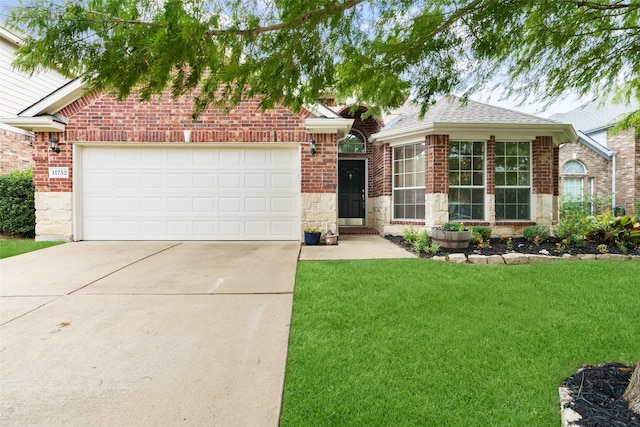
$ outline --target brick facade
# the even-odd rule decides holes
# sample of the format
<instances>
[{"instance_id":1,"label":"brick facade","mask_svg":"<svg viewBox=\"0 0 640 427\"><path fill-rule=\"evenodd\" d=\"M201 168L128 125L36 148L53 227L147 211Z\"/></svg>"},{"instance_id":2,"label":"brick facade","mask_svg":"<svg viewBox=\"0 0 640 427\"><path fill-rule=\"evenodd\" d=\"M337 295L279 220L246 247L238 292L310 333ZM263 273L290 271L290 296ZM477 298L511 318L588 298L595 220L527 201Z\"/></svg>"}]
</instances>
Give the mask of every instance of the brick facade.
<instances>
[{"instance_id":1,"label":"brick facade","mask_svg":"<svg viewBox=\"0 0 640 427\"><path fill-rule=\"evenodd\" d=\"M593 196L602 200L609 200L613 195L613 160L608 160L581 143L564 144L559 151L559 164L560 194L564 191L564 179L570 177L583 177L583 194L588 195L590 182L593 186ZM635 135L634 129L630 128L615 135L609 135L607 140L608 148L616 152L615 159L616 168L615 175L615 206L624 206L628 213L634 212L634 206L640 198L640 135ZM561 173L562 166L570 160L576 160L585 166L587 172L583 175L567 175Z\"/></svg>"},{"instance_id":2,"label":"brick facade","mask_svg":"<svg viewBox=\"0 0 640 427\"><path fill-rule=\"evenodd\" d=\"M70 120L63 133L38 133L34 139L34 182L39 203L36 207L37 233L44 240L72 239L71 203L59 203L59 196L72 201L73 187L73 144L168 144L184 146L191 144L300 144L301 172L301 227L322 225L337 230L337 133L310 134L304 121L312 115L305 110L298 114L280 106L265 112L260 109L258 100L245 100L230 111L211 109L203 112L194 123L191 117L193 107L192 98L186 96L175 101L166 96L159 100L146 103L138 102L132 98L121 102L105 94L93 92L65 107L60 113ZM69 179L49 178L49 167L68 167ZM60 153L55 154L49 147L49 137L58 138ZM307 146L310 139L316 140L316 152L312 156ZM361 124L368 134L377 129L365 120ZM54 229L54 222L64 215L65 220L60 222L63 226L60 230Z\"/></svg>"},{"instance_id":3,"label":"brick facade","mask_svg":"<svg viewBox=\"0 0 640 427\"><path fill-rule=\"evenodd\" d=\"M278 108L265 112L260 111L257 100L244 101L228 113L213 109L204 112L195 123L191 120L192 102L188 96L174 102L167 95L160 101L145 103L136 102L133 98L120 102L105 94L92 93L74 102L62 110L61 114L70 120L64 132L50 134L59 140L60 153L54 153L48 148L49 133L37 134L34 144L35 159L34 182L37 191L63 192L72 191L72 144L77 143L175 143L188 144L211 143L306 143L313 137L318 143L319 149L314 157L306 150L302 150L302 169L309 174L302 179L302 192L335 192L335 136L321 134L309 136L304 125L304 119L310 114L306 111L297 115L284 108ZM69 167L70 178L64 181L48 178L48 168L54 166ZM185 142L184 131L190 131L190 142Z\"/></svg>"},{"instance_id":4,"label":"brick facade","mask_svg":"<svg viewBox=\"0 0 640 427\"><path fill-rule=\"evenodd\" d=\"M425 191L427 194L436 193L448 194L449 188L449 139L448 135L428 135L425 140Z\"/></svg>"},{"instance_id":5,"label":"brick facade","mask_svg":"<svg viewBox=\"0 0 640 427\"><path fill-rule=\"evenodd\" d=\"M15 171L23 171L34 167L33 155L34 151L33 142L34 138L31 133L18 129L12 128L8 126L0 125L0 174L6 174Z\"/></svg>"}]
</instances>

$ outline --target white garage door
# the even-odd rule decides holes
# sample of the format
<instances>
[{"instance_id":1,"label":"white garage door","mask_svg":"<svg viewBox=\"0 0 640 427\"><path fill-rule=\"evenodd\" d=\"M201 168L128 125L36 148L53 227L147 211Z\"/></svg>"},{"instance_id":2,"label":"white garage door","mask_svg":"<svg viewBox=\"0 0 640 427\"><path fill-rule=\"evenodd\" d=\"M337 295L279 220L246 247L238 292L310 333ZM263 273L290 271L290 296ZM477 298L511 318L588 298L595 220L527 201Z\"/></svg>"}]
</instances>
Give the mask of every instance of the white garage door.
<instances>
[{"instance_id":1,"label":"white garage door","mask_svg":"<svg viewBox=\"0 0 640 427\"><path fill-rule=\"evenodd\" d=\"M82 198L80 207L83 239L88 240L299 240L300 180L300 161L297 147L269 147L256 148L130 147L83 147L81 156Z\"/></svg>"}]
</instances>

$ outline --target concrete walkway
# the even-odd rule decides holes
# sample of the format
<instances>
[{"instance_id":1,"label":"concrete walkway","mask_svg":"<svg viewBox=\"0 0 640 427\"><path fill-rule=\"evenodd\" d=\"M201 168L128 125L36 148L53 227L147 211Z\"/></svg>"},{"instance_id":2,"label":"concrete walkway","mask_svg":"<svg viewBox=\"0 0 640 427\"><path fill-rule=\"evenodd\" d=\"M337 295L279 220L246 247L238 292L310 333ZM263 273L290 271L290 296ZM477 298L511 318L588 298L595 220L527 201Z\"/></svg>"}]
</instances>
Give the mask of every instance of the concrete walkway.
<instances>
[{"instance_id":1,"label":"concrete walkway","mask_svg":"<svg viewBox=\"0 0 640 427\"><path fill-rule=\"evenodd\" d=\"M279 419L297 258L300 246L298 242L81 242L62 245L6 259L0 261L0 425L59 426L277 426Z\"/></svg>"},{"instance_id":2,"label":"concrete walkway","mask_svg":"<svg viewBox=\"0 0 640 427\"><path fill-rule=\"evenodd\" d=\"M318 245L308 246L302 245L299 260L304 261L314 260L369 259L413 258L415 258L415 255L377 235L340 235L338 245Z\"/></svg>"}]
</instances>

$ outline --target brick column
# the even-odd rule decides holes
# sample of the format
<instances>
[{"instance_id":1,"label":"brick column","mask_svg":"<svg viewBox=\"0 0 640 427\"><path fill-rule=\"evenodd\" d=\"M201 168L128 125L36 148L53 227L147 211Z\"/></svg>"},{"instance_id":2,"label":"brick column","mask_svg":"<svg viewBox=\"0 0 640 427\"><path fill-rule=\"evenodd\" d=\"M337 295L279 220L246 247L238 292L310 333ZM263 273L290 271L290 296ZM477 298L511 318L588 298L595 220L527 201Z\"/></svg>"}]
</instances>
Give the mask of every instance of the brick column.
<instances>
[{"instance_id":1,"label":"brick column","mask_svg":"<svg viewBox=\"0 0 640 427\"><path fill-rule=\"evenodd\" d=\"M428 135L425 140L425 226L431 226L440 225L448 221L448 195L449 185L448 168L449 146L449 139L448 135Z\"/></svg>"}]
</instances>

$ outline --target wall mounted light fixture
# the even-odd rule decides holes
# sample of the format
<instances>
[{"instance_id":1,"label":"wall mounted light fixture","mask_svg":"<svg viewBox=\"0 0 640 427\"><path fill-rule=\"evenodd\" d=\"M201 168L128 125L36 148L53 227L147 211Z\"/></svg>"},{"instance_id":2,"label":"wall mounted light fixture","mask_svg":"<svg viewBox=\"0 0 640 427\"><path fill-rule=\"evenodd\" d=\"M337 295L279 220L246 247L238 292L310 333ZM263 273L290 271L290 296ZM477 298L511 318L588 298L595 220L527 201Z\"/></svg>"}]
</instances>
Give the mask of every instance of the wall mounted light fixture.
<instances>
[{"instance_id":1,"label":"wall mounted light fixture","mask_svg":"<svg viewBox=\"0 0 640 427\"><path fill-rule=\"evenodd\" d=\"M60 147L59 149L58 139L53 136L52 137L50 132L49 137L49 145L52 151L53 151L57 154L60 153Z\"/></svg>"},{"instance_id":2,"label":"wall mounted light fixture","mask_svg":"<svg viewBox=\"0 0 640 427\"><path fill-rule=\"evenodd\" d=\"M313 155L315 154L316 150L316 142L314 139L310 139L309 144L310 150L310 154Z\"/></svg>"}]
</instances>

